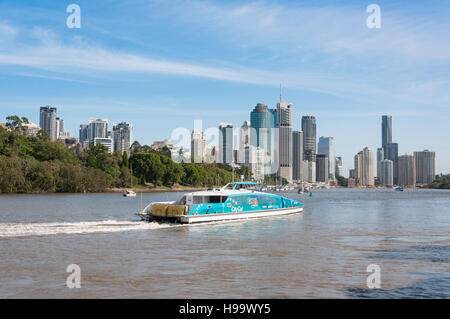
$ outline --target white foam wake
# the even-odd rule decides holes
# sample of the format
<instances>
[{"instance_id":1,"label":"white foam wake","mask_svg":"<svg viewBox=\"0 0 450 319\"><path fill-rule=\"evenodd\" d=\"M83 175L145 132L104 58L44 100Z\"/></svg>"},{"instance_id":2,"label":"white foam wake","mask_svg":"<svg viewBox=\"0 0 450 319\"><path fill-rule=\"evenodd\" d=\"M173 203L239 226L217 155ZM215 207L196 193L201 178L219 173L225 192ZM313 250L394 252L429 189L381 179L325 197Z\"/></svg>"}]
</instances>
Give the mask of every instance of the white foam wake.
<instances>
[{"instance_id":1,"label":"white foam wake","mask_svg":"<svg viewBox=\"0 0 450 319\"><path fill-rule=\"evenodd\" d=\"M62 222L34 223L0 223L0 237L16 237L39 236L63 234L85 234L101 232L118 232L138 230L147 230L171 227L176 227L176 225L166 224L161 224L153 222L118 221L116 220L105 220L103 221Z\"/></svg>"}]
</instances>

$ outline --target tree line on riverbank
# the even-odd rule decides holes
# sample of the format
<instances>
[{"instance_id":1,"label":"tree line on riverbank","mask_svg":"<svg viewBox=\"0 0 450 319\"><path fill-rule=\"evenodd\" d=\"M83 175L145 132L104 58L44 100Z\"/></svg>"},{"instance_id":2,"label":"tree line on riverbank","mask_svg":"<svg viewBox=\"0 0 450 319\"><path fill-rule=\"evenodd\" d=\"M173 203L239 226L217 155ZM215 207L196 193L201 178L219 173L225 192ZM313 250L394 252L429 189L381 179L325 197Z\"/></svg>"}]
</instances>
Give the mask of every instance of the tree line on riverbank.
<instances>
[{"instance_id":1,"label":"tree line on riverbank","mask_svg":"<svg viewBox=\"0 0 450 319\"><path fill-rule=\"evenodd\" d=\"M444 175L437 177L429 186L428 184L428 188L439 189L450 189L450 175Z\"/></svg>"},{"instance_id":2,"label":"tree line on riverbank","mask_svg":"<svg viewBox=\"0 0 450 319\"><path fill-rule=\"evenodd\" d=\"M139 184L151 187L182 185L192 187L209 187L215 185L221 185L232 181L233 175L230 165L216 164L174 163L165 150L159 152L144 146L134 150L129 159L126 151L122 154L118 152L109 153L106 147L100 144L94 145L77 155L74 149L68 149L58 141L51 141L47 132L40 130L36 136L28 136L24 125L29 119L14 116L7 116L7 128L0 127L0 193L34 193L57 192L102 192L112 188L121 188ZM250 178L248 168L244 167L235 171L237 178L241 175Z\"/></svg>"}]
</instances>

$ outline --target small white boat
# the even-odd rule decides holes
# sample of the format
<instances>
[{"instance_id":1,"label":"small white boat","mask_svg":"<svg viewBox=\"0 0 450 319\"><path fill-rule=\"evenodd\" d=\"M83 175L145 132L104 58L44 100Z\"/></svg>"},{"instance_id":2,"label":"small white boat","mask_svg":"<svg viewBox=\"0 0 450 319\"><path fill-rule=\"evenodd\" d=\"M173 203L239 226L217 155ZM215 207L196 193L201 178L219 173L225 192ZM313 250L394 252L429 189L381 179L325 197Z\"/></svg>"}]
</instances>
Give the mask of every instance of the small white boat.
<instances>
[{"instance_id":1,"label":"small white boat","mask_svg":"<svg viewBox=\"0 0 450 319\"><path fill-rule=\"evenodd\" d=\"M163 202L154 202L145 207L142 212L137 213L143 220L152 221L162 221L188 224L219 221L258 218L301 213L303 210L303 204L294 200L274 194L259 192L257 183L243 182L237 183L230 183L219 189L195 192L185 194L182 198L177 201Z\"/></svg>"},{"instance_id":2,"label":"small white boat","mask_svg":"<svg viewBox=\"0 0 450 319\"><path fill-rule=\"evenodd\" d=\"M136 193L132 190L126 190L125 192L124 190L123 196L126 197L136 197Z\"/></svg>"}]
</instances>

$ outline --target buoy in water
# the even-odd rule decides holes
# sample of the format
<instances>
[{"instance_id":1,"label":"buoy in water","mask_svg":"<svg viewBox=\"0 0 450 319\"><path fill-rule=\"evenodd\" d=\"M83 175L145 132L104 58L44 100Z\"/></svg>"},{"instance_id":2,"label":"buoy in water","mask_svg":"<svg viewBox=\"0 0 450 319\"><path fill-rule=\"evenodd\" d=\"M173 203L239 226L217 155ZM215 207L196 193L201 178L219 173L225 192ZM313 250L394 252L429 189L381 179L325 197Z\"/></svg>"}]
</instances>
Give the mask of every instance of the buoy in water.
<instances>
[{"instance_id":1,"label":"buoy in water","mask_svg":"<svg viewBox=\"0 0 450 319\"><path fill-rule=\"evenodd\" d=\"M312 197L312 193L311 191L309 196Z\"/></svg>"}]
</instances>

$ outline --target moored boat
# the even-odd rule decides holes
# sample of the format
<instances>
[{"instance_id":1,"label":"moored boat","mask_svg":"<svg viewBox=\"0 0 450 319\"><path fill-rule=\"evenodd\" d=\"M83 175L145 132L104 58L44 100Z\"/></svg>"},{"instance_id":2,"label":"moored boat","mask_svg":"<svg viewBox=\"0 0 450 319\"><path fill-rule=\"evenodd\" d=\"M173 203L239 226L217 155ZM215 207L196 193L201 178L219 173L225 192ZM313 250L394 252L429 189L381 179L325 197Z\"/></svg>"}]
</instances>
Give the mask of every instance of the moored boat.
<instances>
[{"instance_id":1,"label":"moored boat","mask_svg":"<svg viewBox=\"0 0 450 319\"><path fill-rule=\"evenodd\" d=\"M123 196L126 197L135 197L136 195L136 193L132 190L126 190L123 192Z\"/></svg>"},{"instance_id":2,"label":"moored boat","mask_svg":"<svg viewBox=\"0 0 450 319\"><path fill-rule=\"evenodd\" d=\"M145 207L142 212L137 213L143 220L152 221L159 221L192 224L197 223L267 217L301 213L303 210L303 204L295 200L273 194L261 192L258 187L258 184L249 182L237 182L235 183L230 183L219 189L195 192L185 194L182 198L176 201L164 202L154 202Z\"/></svg>"}]
</instances>

